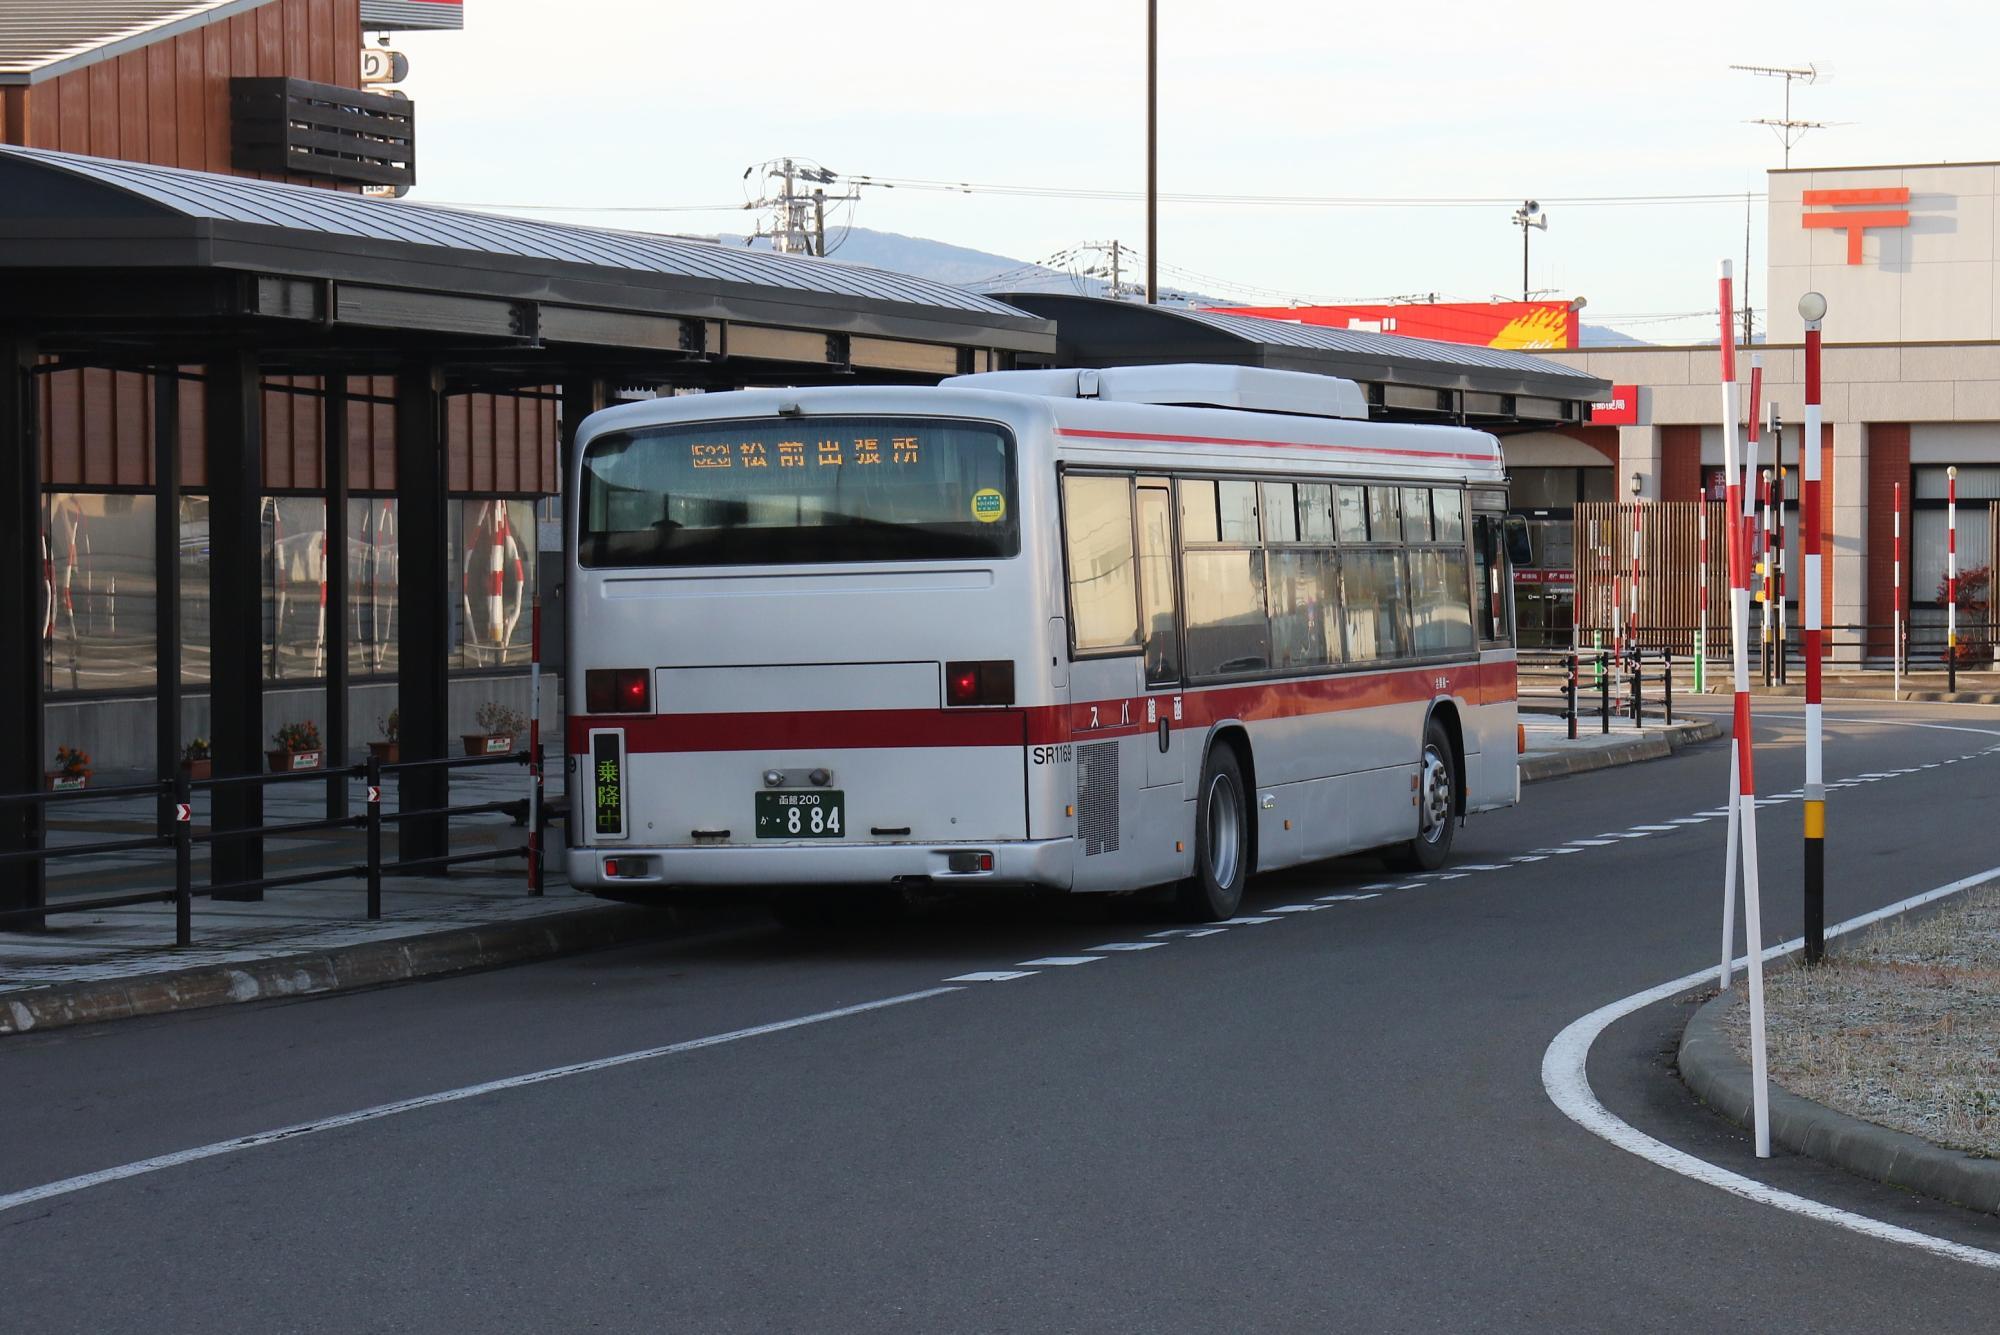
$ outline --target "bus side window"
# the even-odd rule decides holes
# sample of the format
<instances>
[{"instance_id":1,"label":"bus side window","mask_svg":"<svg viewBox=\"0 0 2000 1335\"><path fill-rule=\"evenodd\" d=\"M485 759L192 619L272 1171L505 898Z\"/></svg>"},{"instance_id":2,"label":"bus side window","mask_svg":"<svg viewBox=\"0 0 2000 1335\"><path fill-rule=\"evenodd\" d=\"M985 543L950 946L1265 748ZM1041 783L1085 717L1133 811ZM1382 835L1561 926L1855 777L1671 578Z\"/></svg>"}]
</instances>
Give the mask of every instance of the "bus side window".
<instances>
[{"instance_id":1,"label":"bus side window","mask_svg":"<svg viewBox=\"0 0 2000 1335\"><path fill-rule=\"evenodd\" d=\"M1163 487L1141 486L1137 491L1141 618L1146 682L1150 687L1177 683L1181 680L1179 629L1175 593L1171 493Z\"/></svg>"},{"instance_id":2,"label":"bus side window","mask_svg":"<svg viewBox=\"0 0 2000 1335\"><path fill-rule=\"evenodd\" d=\"M1077 654L1124 651L1138 648L1141 640L1138 620L1131 481L1128 477L1069 475L1064 480L1064 513L1072 634Z\"/></svg>"},{"instance_id":3,"label":"bus side window","mask_svg":"<svg viewBox=\"0 0 2000 1335\"><path fill-rule=\"evenodd\" d=\"M1475 622L1481 641L1510 643L1513 637L1507 613L1507 583L1509 579L1503 544L1502 518L1498 515L1481 513L1475 517L1473 550L1475 579Z\"/></svg>"}]
</instances>

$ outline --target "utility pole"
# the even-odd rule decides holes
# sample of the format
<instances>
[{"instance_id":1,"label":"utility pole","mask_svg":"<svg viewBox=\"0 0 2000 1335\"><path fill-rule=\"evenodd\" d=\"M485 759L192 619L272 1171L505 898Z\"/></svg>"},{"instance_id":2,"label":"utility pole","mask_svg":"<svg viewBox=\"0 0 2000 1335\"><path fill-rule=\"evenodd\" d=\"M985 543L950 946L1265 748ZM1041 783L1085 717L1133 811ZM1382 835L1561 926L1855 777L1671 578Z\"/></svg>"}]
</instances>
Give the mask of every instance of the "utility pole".
<instances>
[{"instance_id":1,"label":"utility pole","mask_svg":"<svg viewBox=\"0 0 2000 1335\"><path fill-rule=\"evenodd\" d=\"M859 198L858 189L850 187L845 194L827 195L825 186L840 186L839 174L812 162L785 157L746 168L743 179L760 174L767 193L745 204L744 208L770 210L768 234L760 223L756 236L769 235L774 250L781 253L825 256L827 249L825 237L825 209L829 203L852 202ZM815 187L810 195L801 192L805 186Z\"/></svg>"},{"instance_id":2,"label":"utility pole","mask_svg":"<svg viewBox=\"0 0 2000 1335\"><path fill-rule=\"evenodd\" d=\"M1825 69L1811 64L1801 67L1775 67L1732 63L1728 68L1765 77L1783 78L1784 82L1783 115L1781 119L1758 118L1747 122L1771 127L1777 134L1783 147L1783 165L1788 168L1791 148L1813 129L1828 128L1832 123L1794 119L1791 112L1791 88L1795 79L1811 85L1828 77Z\"/></svg>"},{"instance_id":3,"label":"utility pole","mask_svg":"<svg viewBox=\"0 0 2000 1335\"><path fill-rule=\"evenodd\" d=\"M1114 238L1111 244L1111 296L1113 300L1122 300L1121 269L1121 242Z\"/></svg>"},{"instance_id":4,"label":"utility pole","mask_svg":"<svg viewBox=\"0 0 2000 1335\"><path fill-rule=\"evenodd\" d=\"M1529 257L1529 232L1532 227L1546 231L1548 224L1547 216L1536 200L1528 199L1513 215L1512 222L1522 229L1522 302L1527 302L1530 298Z\"/></svg>"},{"instance_id":5,"label":"utility pole","mask_svg":"<svg viewBox=\"0 0 2000 1335\"><path fill-rule=\"evenodd\" d=\"M1158 304L1157 260L1158 248L1157 225L1158 202L1157 181L1157 0L1147 0L1147 185L1146 304Z\"/></svg>"}]
</instances>

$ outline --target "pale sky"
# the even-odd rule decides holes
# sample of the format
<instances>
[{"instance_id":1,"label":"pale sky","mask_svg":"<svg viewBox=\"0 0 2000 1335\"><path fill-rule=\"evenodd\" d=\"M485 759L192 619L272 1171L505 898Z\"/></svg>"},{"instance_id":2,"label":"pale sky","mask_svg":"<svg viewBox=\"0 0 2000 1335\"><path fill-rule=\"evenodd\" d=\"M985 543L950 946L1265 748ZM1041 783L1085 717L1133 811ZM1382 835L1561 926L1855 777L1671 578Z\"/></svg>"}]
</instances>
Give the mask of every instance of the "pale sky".
<instances>
[{"instance_id":1,"label":"pale sky","mask_svg":"<svg viewBox=\"0 0 2000 1335\"><path fill-rule=\"evenodd\" d=\"M1793 153L1794 167L2000 159L2000 82L1992 74L2000 7L1979 3L1499 3L1160 0L1161 192L1389 199L1491 198L1510 202L1461 207L1263 206L1237 202L1162 203L1159 247L1165 282L1244 299L1364 299L1433 291L1450 300L1520 293L1520 232L1508 221L1519 198L1540 199L1550 227L1532 236L1532 286L1589 299L1585 318L1660 343L1711 336L1715 261L1744 254L1744 190L1760 192L1781 151L1772 131L1743 122L1781 114L1782 81L1729 71L1729 63L1822 66L1831 77L1794 89L1793 116L1838 123L1807 134ZM611 206L740 206L745 167L789 153L845 173L1091 190L1144 189L1144 0L848 0L561 0L467 0L464 32L395 35L413 68L404 88L419 104L419 200L577 207L565 220L660 231L749 232L752 215L739 211L589 212ZM1144 241L1142 202L871 189L863 191L854 222L1033 260L1087 240ZM1612 205L1562 202L1579 196L1736 194L1723 203ZM1763 303L1763 205L1754 207L1752 300Z\"/></svg>"}]
</instances>

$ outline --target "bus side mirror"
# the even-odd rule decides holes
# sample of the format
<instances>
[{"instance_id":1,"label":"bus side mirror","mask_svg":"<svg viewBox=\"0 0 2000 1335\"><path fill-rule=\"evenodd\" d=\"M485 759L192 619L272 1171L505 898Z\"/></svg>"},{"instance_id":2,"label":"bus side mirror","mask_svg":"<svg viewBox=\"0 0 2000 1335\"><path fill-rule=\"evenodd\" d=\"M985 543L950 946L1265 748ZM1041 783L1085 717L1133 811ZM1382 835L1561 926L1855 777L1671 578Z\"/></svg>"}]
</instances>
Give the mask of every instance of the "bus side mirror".
<instances>
[{"instance_id":1,"label":"bus side mirror","mask_svg":"<svg viewBox=\"0 0 2000 1335\"><path fill-rule=\"evenodd\" d=\"M1533 558L1532 548L1527 523L1523 516L1509 514L1503 519L1503 530L1506 554L1510 565L1519 568L1531 565Z\"/></svg>"}]
</instances>

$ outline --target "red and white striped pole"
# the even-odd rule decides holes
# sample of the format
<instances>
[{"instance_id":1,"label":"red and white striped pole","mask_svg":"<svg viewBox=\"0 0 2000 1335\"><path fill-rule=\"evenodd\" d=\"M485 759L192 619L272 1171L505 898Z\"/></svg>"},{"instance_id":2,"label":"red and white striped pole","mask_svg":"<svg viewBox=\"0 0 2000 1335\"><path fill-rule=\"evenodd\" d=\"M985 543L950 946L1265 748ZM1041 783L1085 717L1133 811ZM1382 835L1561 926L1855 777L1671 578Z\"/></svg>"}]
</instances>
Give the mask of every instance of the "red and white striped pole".
<instances>
[{"instance_id":1,"label":"red and white striped pole","mask_svg":"<svg viewBox=\"0 0 2000 1335\"><path fill-rule=\"evenodd\" d=\"M1900 679L1904 653L1901 502L1901 486L1900 481L1893 483L1893 577L1894 585L1892 607L1892 656L1893 698L1900 700Z\"/></svg>"},{"instance_id":2,"label":"red and white striped pole","mask_svg":"<svg viewBox=\"0 0 2000 1335\"><path fill-rule=\"evenodd\" d=\"M1956 505L1956 466L1947 468L1947 575L1946 582L1948 691L1956 692L1956 672L1958 653L1957 620Z\"/></svg>"},{"instance_id":3,"label":"red and white striped pole","mask_svg":"<svg viewBox=\"0 0 2000 1335\"><path fill-rule=\"evenodd\" d=\"M1800 452L1801 553L1803 568L1802 608L1805 667L1804 890L1806 961L1815 964L1824 956L1824 793L1822 759L1822 589L1823 532L1821 514L1821 323L1827 307L1823 296L1809 292L1798 303L1804 322L1804 419Z\"/></svg>"},{"instance_id":4,"label":"red and white striped pole","mask_svg":"<svg viewBox=\"0 0 2000 1335\"><path fill-rule=\"evenodd\" d=\"M489 637L496 648L504 644L506 627L504 588L505 547L507 536L507 502L495 500L493 504L492 540L489 561L488 611L489 619Z\"/></svg>"},{"instance_id":5,"label":"red and white striped pole","mask_svg":"<svg viewBox=\"0 0 2000 1335\"><path fill-rule=\"evenodd\" d=\"M1740 847L1744 890L1745 935L1749 978L1754 1127L1757 1157L1770 1157L1770 1142L1757 846L1754 771L1747 658L1745 648L1749 610L1748 534L1742 523L1731 524L1731 617L1734 703L1732 737L1736 847L1730 850L1732 869ZM1734 377L1735 368L1731 266L1727 260L1721 265L1720 296L1725 471L1738 493L1744 485L1737 455L1738 403ZM1724 987L1729 969L1729 931L1725 928ZM1753 359L1753 396L1762 378ZM1745 498L1732 494L1730 509L1735 514ZM1753 410L1750 427L1754 434L1756 418Z\"/></svg>"},{"instance_id":6,"label":"red and white striped pole","mask_svg":"<svg viewBox=\"0 0 2000 1335\"><path fill-rule=\"evenodd\" d=\"M1630 640L1630 662L1632 671L1637 673L1639 659L1640 589L1643 542L1642 511L1640 498L1634 496L1633 511L1629 624ZM1635 713L1634 723L1636 728L1642 724Z\"/></svg>"}]
</instances>

